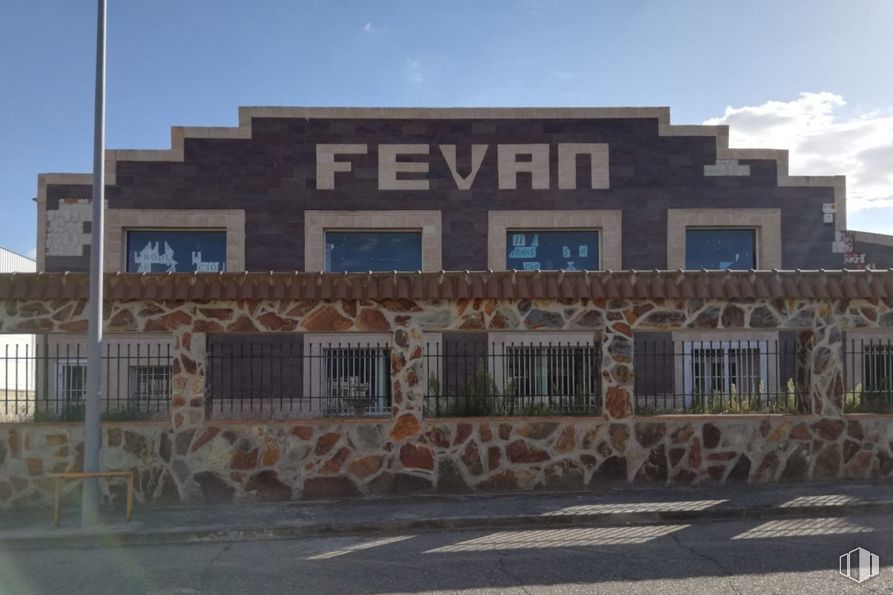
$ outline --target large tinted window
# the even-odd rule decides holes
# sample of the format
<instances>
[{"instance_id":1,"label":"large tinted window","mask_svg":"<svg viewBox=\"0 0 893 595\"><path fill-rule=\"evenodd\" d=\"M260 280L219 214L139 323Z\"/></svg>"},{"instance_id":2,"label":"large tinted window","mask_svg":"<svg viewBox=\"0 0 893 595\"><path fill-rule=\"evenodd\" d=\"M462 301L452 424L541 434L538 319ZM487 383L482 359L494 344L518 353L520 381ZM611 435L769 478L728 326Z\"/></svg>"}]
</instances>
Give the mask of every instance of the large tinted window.
<instances>
[{"instance_id":1,"label":"large tinted window","mask_svg":"<svg viewBox=\"0 0 893 595\"><path fill-rule=\"evenodd\" d=\"M723 269L744 270L756 268L755 229L687 229L686 234L686 269Z\"/></svg>"},{"instance_id":2,"label":"large tinted window","mask_svg":"<svg viewBox=\"0 0 893 595\"><path fill-rule=\"evenodd\" d=\"M226 270L226 233L222 231L176 230L129 230L127 234L127 272L220 272Z\"/></svg>"},{"instance_id":3,"label":"large tinted window","mask_svg":"<svg viewBox=\"0 0 893 595\"><path fill-rule=\"evenodd\" d=\"M506 261L507 269L524 270L595 270L599 269L598 230L513 230L507 232L506 251Z\"/></svg>"},{"instance_id":4,"label":"large tinted window","mask_svg":"<svg viewBox=\"0 0 893 595\"><path fill-rule=\"evenodd\" d=\"M352 232L330 231L326 233L325 270L332 272L400 271L417 271L422 269L421 232L392 232L364 231Z\"/></svg>"}]
</instances>

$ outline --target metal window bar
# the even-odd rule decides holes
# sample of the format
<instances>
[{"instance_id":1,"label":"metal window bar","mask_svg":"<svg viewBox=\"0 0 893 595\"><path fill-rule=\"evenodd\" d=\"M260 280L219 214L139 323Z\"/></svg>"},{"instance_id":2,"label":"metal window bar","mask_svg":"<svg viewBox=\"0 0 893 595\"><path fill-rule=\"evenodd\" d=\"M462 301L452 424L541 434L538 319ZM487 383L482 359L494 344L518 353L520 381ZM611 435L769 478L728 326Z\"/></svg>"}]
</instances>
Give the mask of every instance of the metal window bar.
<instances>
[{"instance_id":1,"label":"metal window bar","mask_svg":"<svg viewBox=\"0 0 893 595\"><path fill-rule=\"evenodd\" d=\"M451 343L431 342L426 344L424 355L426 382L425 415L436 417L454 417L500 415L601 415L601 356L599 347L591 343L559 344L535 342L505 342L485 344L468 340Z\"/></svg>"},{"instance_id":2,"label":"metal window bar","mask_svg":"<svg viewBox=\"0 0 893 595\"><path fill-rule=\"evenodd\" d=\"M23 343L6 344L0 352L0 422L37 421L83 421L86 393L87 363L85 350L81 344L59 335L37 335L28 337ZM129 342L117 340L106 344L101 355L101 413L105 420L122 420L164 419L170 410L171 390L170 343ZM142 379L148 373L152 380Z\"/></svg>"},{"instance_id":3,"label":"metal window bar","mask_svg":"<svg viewBox=\"0 0 893 595\"><path fill-rule=\"evenodd\" d=\"M708 414L739 413L809 413L808 385L802 380L807 374L801 368L809 359L801 354L802 347L792 340L744 339L722 340L693 340L651 339L645 333L634 341L634 379L633 406L637 415L677 413Z\"/></svg>"},{"instance_id":4,"label":"metal window bar","mask_svg":"<svg viewBox=\"0 0 893 595\"><path fill-rule=\"evenodd\" d=\"M370 342L322 342L301 336L246 335L235 337L213 338L209 341L206 402L208 417L214 419L285 419L300 418L386 416L390 414L391 400L390 347L385 344Z\"/></svg>"},{"instance_id":5,"label":"metal window bar","mask_svg":"<svg viewBox=\"0 0 893 595\"><path fill-rule=\"evenodd\" d=\"M886 413L893 412L893 337L888 335L863 339L851 339L845 343L844 365L845 389L843 408L846 413Z\"/></svg>"}]
</instances>

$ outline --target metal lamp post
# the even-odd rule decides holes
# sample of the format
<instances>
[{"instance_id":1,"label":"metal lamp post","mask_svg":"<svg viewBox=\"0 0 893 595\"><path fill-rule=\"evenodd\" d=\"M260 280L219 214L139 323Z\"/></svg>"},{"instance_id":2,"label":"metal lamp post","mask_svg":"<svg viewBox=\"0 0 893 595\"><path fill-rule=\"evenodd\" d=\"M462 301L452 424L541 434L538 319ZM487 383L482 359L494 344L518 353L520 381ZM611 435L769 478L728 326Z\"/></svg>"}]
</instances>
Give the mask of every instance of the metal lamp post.
<instances>
[{"instance_id":1,"label":"metal lamp post","mask_svg":"<svg viewBox=\"0 0 893 595\"><path fill-rule=\"evenodd\" d=\"M101 355L103 328L103 249L104 245L105 127L105 60L106 38L106 0L98 0L95 88L94 143L93 168L90 286L88 310L89 318L87 343L88 357L85 417L85 434L83 472L98 472L100 465L101 433L100 422L101 396ZM100 494L98 479L88 479L83 482L82 513L82 526L90 526L99 523Z\"/></svg>"}]
</instances>

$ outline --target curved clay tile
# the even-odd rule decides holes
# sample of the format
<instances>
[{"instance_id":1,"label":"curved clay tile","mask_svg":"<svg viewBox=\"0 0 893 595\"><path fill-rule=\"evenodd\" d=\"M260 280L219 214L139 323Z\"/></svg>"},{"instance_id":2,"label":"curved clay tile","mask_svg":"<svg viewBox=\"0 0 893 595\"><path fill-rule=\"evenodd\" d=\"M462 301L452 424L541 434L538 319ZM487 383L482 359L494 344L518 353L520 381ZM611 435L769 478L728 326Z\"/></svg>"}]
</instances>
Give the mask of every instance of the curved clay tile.
<instances>
[{"instance_id":1,"label":"curved clay tile","mask_svg":"<svg viewBox=\"0 0 893 595\"><path fill-rule=\"evenodd\" d=\"M772 294L773 298L783 298L787 297L785 291L784 287L782 283L780 274L777 273L770 276L767 280L767 284Z\"/></svg>"},{"instance_id":2,"label":"curved clay tile","mask_svg":"<svg viewBox=\"0 0 893 595\"><path fill-rule=\"evenodd\" d=\"M618 277L617 286L621 299L634 299L636 296L636 291L633 285L633 274L628 274L620 273L616 275Z\"/></svg>"},{"instance_id":3,"label":"curved clay tile","mask_svg":"<svg viewBox=\"0 0 893 595\"><path fill-rule=\"evenodd\" d=\"M820 273L820 274L812 276L811 280L812 290L815 297L819 299L826 299L831 297L828 290L828 283L824 273Z\"/></svg>"},{"instance_id":4,"label":"curved clay tile","mask_svg":"<svg viewBox=\"0 0 893 595\"><path fill-rule=\"evenodd\" d=\"M781 284L784 297L793 298L798 297L799 289L795 280L789 276L781 277Z\"/></svg>"},{"instance_id":5,"label":"curved clay tile","mask_svg":"<svg viewBox=\"0 0 893 595\"><path fill-rule=\"evenodd\" d=\"M558 278L554 275L549 275L544 278L543 283L546 299L559 299L561 296L558 285Z\"/></svg>"},{"instance_id":6,"label":"curved clay tile","mask_svg":"<svg viewBox=\"0 0 893 595\"><path fill-rule=\"evenodd\" d=\"M485 294L484 285L479 275L472 275L470 282L470 296L475 299L480 299L486 297Z\"/></svg>"},{"instance_id":7,"label":"curved clay tile","mask_svg":"<svg viewBox=\"0 0 893 595\"><path fill-rule=\"evenodd\" d=\"M370 275L367 278L365 285L364 297L365 299L374 300L382 299L380 296L379 285L378 280L374 276Z\"/></svg>"},{"instance_id":8,"label":"curved clay tile","mask_svg":"<svg viewBox=\"0 0 893 595\"><path fill-rule=\"evenodd\" d=\"M791 281L797 286L797 291L796 293L798 297L805 297L809 299L815 299L815 294L809 279L805 276L801 276Z\"/></svg>"},{"instance_id":9,"label":"curved clay tile","mask_svg":"<svg viewBox=\"0 0 893 595\"><path fill-rule=\"evenodd\" d=\"M705 278L704 274L699 274L693 277L691 284L695 297L699 299L709 299L712 295L709 281Z\"/></svg>"},{"instance_id":10,"label":"curved clay tile","mask_svg":"<svg viewBox=\"0 0 893 595\"><path fill-rule=\"evenodd\" d=\"M737 291L733 289L730 293L729 287L727 287L726 282L729 278L725 275L717 274L710 274L705 279L710 289L710 293L707 299L717 296L724 298L732 299L737 297Z\"/></svg>"},{"instance_id":11,"label":"curved clay tile","mask_svg":"<svg viewBox=\"0 0 893 595\"><path fill-rule=\"evenodd\" d=\"M873 297L872 294L873 293L868 282L866 274L859 274L856 278L856 288L859 296L866 296Z\"/></svg>"},{"instance_id":12,"label":"curved clay tile","mask_svg":"<svg viewBox=\"0 0 893 595\"><path fill-rule=\"evenodd\" d=\"M605 280L603 288L604 289L605 297L608 299L618 299L622 296L613 275L609 274Z\"/></svg>"}]
</instances>

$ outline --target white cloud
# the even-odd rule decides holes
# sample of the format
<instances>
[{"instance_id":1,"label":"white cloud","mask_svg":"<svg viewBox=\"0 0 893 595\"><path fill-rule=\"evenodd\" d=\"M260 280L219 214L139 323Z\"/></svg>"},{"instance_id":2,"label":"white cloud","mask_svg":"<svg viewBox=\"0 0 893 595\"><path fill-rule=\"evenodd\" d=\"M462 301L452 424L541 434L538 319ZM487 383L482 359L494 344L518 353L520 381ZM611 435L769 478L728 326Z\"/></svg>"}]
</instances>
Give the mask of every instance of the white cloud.
<instances>
[{"instance_id":1,"label":"white cloud","mask_svg":"<svg viewBox=\"0 0 893 595\"><path fill-rule=\"evenodd\" d=\"M29 249L26 255L29 259L36 260L37 252L36 247Z\"/></svg>"},{"instance_id":2,"label":"white cloud","mask_svg":"<svg viewBox=\"0 0 893 595\"><path fill-rule=\"evenodd\" d=\"M801 93L799 98L789 101L769 101L759 106L727 107L721 117L711 118L704 124L728 124L730 128L730 145L734 147L775 148L788 149L790 157L790 173L796 175L830 175L843 174L847 176L847 203L849 212L893 206L893 110L879 111L848 117L838 114L846 103L842 96L828 92Z\"/></svg>"},{"instance_id":3,"label":"white cloud","mask_svg":"<svg viewBox=\"0 0 893 595\"><path fill-rule=\"evenodd\" d=\"M407 58L406 63L409 74L409 79L412 83L421 84L424 80L424 75L420 63L417 59Z\"/></svg>"},{"instance_id":4,"label":"white cloud","mask_svg":"<svg viewBox=\"0 0 893 595\"><path fill-rule=\"evenodd\" d=\"M376 30L372 22L368 22L363 26L362 30L366 33L371 33L375 31Z\"/></svg>"}]
</instances>

